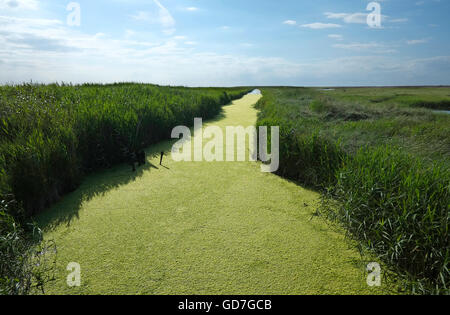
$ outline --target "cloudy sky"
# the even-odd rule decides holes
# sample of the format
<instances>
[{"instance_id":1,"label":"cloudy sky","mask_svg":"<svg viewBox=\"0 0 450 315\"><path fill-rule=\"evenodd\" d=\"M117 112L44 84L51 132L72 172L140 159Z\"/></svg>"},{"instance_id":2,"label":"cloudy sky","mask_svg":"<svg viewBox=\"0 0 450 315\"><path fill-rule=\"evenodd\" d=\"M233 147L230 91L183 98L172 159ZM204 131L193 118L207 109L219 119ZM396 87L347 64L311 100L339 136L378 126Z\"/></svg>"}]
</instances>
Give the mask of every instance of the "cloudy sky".
<instances>
[{"instance_id":1,"label":"cloudy sky","mask_svg":"<svg viewBox=\"0 0 450 315\"><path fill-rule=\"evenodd\" d=\"M369 1L365 0L154 0L79 0L74 4L65 0L0 0L0 83L13 83L33 80L35 82L106 82L129 81L176 85L201 86L272 85L328 86L333 85L417 85L450 84L450 0L390 0L378 1L381 7L381 26L371 28L367 23Z\"/></svg>"}]
</instances>

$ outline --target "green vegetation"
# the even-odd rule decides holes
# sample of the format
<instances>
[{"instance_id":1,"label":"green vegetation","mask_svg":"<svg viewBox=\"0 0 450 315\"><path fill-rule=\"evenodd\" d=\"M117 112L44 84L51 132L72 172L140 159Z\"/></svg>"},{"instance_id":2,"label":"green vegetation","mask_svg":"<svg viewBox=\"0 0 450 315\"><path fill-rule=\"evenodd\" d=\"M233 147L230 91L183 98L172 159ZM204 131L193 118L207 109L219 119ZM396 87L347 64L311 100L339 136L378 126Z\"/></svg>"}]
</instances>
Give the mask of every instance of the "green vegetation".
<instances>
[{"instance_id":1,"label":"green vegetation","mask_svg":"<svg viewBox=\"0 0 450 315\"><path fill-rule=\"evenodd\" d=\"M58 247L56 280L47 286L47 292L53 294L383 294L389 286L383 280L381 288L367 287L366 262L362 261L359 253L345 238L343 233L330 228L325 220L314 218L320 195L278 176L261 172L259 162L174 162L169 155L173 140L157 144L147 149L148 163L133 174L127 165L121 165L89 175L80 187L37 218L46 239L54 239ZM257 112L253 107L260 96L249 95L225 107L219 116L205 125L219 126L225 132L225 126L250 126L256 124ZM81 286L72 288L66 284L67 264L72 261L81 264ZM159 154L162 150L167 152L163 165L159 167Z\"/></svg>"},{"instance_id":2,"label":"green vegetation","mask_svg":"<svg viewBox=\"0 0 450 315\"><path fill-rule=\"evenodd\" d=\"M417 293L448 293L450 286L449 256L450 154L450 116L433 112L420 106L438 109L448 109L450 88L343 88L332 91L298 88L264 88L264 96L256 106L261 110L258 119L258 125L280 125L280 167L279 174L322 190L325 198L322 209L327 215L342 223L354 238L374 253L404 278L408 290Z\"/></svg>"},{"instance_id":3,"label":"green vegetation","mask_svg":"<svg viewBox=\"0 0 450 315\"><path fill-rule=\"evenodd\" d=\"M4 205L14 202L14 206L3 209L0 224L6 227L0 243L2 265L13 264L14 258L21 259L19 255L9 255L8 251L13 248L26 248L25 232L20 229L20 225L26 227L28 218L38 213L60 199L62 195L74 190L81 182L83 176L95 170L108 168L115 164L128 161L130 157L123 153L138 150L169 137L173 127L177 125L191 125L194 117L212 118L219 113L222 106L248 92L245 88L224 89L218 88L204 88L194 89L178 87L161 87L152 85L132 84L97 85L87 84L79 86L23 84L15 86L0 86L0 200ZM14 280L17 273L1 268L2 286ZM22 245L13 244L17 235L21 239Z\"/></svg>"},{"instance_id":4,"label":"green vegetation","mask_svg":"<svg viewBox=\"0 0 450 315\"><path fill-rule=\"evenodd\" d=\"M0 190L2 194L12 193L18 202L22 203L27 216L37 213L57 200L62 195L77 187L83 174L127 161L121 150L124 146L130 149L141 148L168 138L173 127L177 125L191 125L194 117L211 118L218 114L222 106L246 93L247 89L197 89L162 87L150 85L129 84L68 86L64 85L38 85L26 84L18 86L4 86L0 88L0 110L2 114L0 122Z\"/></svg>"},{"instance_id":5,"label":"green vegetation","mask_svg":"<svg viewBox=\"0 0 450 315\"><path fill-rule=\"evenodd\" d=\"M402 107L423 107L433 109L450 110L450 88L446 87L400 87L396 88L343 88L327 91L326 94L330 94L334 99L342 100L348 103L355 102L368 104L379 104L387 106Z\"/></svg>"},{"instance_id":6,"label":"green vegetation","mask_svg":"<svg viewBox=\"0 0 450 315\"><path fill-rule=\"evenodd\" d=\"M449 260L450 150L450 115L434 113L431 109L448 109L450 88L343 88L330 91L302 88L263 88L263 96L249 95L230 106L222 106L248 92L245 88L224 89L206 88L195 89L136 84L92 85L38 85L0 86L0 294L41 293L45 284L49 293L236 294L346 294L385 293L387 288L369 288L366 284L365 265L354 248L350 248L341 231L331 230L325 221L313 219L320 213L342 224L350 236L395 272L408 292L448 294L450 283ZM258 163L173 162L170 158L171 141L165 141L175 125L192 125L194 117L217 118L212 123L223 128L228 125L249 125L280 126L280 175L288 179L261 173ZM134 172L124 164L130 157L123 153L147 148L150 163ZM66 285L67 264L74 261L80 263L82 270L82 287L70 288ZM36 213L39 226L45 233L27 222ZM164 166L158 166L160 151L167 151ZM295 182L320 190L323 195L297 186ZM55 249L53 239L58 247L58 259L53 270Z\"/></svg>"},{"instance_id":7,"label":"green vegetation","mask_svg":"<svg viewBox=\"0 0 450 315\"><path fill-rule=\"evenodd\" d=\"M16 202L12 199L8 200L2 200L0 203L0 295L25 295L38 290L44 294L44 286L52 280L54 272L56 260L56 246L51 240L47 241L42 241L42 232L37 226L33 225L28 226L29 231L24 230L9 213L11 208L16 206Z\"/></svg>"}]
</instances>

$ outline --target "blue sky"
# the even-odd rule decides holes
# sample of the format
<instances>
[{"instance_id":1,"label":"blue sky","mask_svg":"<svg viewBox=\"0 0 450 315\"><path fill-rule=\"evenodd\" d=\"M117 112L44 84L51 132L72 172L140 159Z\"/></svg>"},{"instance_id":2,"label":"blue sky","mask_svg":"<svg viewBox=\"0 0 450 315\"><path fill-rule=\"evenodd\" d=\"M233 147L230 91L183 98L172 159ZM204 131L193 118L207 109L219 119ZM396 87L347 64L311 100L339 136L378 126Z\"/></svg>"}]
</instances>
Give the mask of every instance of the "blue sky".
<instances>
[{"instance_id":1,"label":"blue sky","mask_svg":"<svg viewBox=\"0 0 450 315\"><path fill-rule=\"evenodd\" d=\"M391 0L377 1L381 8L381 26L371 28L367 23L367 0L318 0L314 1L286 0L275 1L257 0L78 0L80 11L80 26L67 22L68 15L75 12L66 10L71 1L51 0L0 0L0 84L28 81L43 82L106 82L129 81L192 86L281 85L316 86L355 85L419 85L450 84L450 0Z\"/></svg>"}]
</instances>

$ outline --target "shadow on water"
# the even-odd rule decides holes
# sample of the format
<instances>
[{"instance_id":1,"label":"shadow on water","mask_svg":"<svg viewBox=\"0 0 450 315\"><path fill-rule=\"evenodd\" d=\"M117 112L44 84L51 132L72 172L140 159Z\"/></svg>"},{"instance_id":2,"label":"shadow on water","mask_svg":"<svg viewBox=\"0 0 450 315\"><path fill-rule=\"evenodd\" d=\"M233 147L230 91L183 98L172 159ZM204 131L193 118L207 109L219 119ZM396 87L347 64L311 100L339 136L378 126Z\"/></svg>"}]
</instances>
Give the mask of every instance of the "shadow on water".
<instances>
[{"instance_id":1,"label":"shadow on water","mask_svg":"<svg viewBox=\"0 0 450 315\"><path fill-rule=\"evenodd\" d=\"M66 195L58 202L35 217L36 222L43 231L49 231L63 224L70 226L73 220L79 219L79 211L84 203L89 201L96 197L104 195L111 190L128 184L143 176L145 172L162 169L169 171L171 170L163 163L159 166L159 159L161 152L164 152L165 159L170 154L173 144L180 139L170 139L155 144L145 150L146 154L146 164L136 168L136 172L132 172L130 165L126 164L117 165L112 168L98 171L85 177L81 185L73 192ZM212 119L204 121L206 123L212 123L220 121L226 117L223 109L217 116ZM158 161L158 165L152 164L151 160ZM190 128L192 135L194 131L193 127Z\"/></svg>"},{"instance_id":2,"label":"shadow on water","mask_svg":"<svg viewBox=\"0 0 450 315\"><path fill-rule=\"evenodd\" d=\"M73 220L79 218L79 211L83 203L88 201L98 196L103 196L109 191L128 184L143 176L144 172L149 172L160 169L160 167L169 170L167 167L153 164L149 161L158 157L158 161L161 152L169 153L173 144L177 140L167 140L150 147L145 150L146 154L146 164L142 166L137 167L135 172L131 171L131 166L127 164L123 164L115 166L110 169L102 170L89 175L85 178L80 186L73 192L65 196L58 202L54 205L40 214L35 219L38 224L44 231L53 229L62 224L69 226Z\"/></svg>"}]
</instances>

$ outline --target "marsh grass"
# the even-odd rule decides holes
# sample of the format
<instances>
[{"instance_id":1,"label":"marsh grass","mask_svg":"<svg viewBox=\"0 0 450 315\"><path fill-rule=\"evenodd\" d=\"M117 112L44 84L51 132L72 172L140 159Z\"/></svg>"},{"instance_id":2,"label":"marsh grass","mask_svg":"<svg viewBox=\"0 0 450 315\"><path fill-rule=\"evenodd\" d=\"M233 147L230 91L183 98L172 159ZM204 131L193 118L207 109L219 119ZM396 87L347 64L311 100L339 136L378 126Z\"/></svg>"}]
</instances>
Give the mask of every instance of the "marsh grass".
<instances>
[{"instance_id":1,"label":"marsh grass","mask_svg":"<svg viewBox=\"0 0 450 315\"><path fill-rule=\"evenodd\" d=\"M123 152L134 152L169 137L172 128L177 125L191 126L195 117L211 118L218 114L223 106L250 91L245 88L224 89L218 88L201 88L165 87L141 84L123 83L124 84L101 85L89 84L79 85L53 84L49 85L29 84L0 86L0 207L0 294L28 294L36 286L42 290L52 270L51 266L43 270L43 262L47 256L41 253L47 250L46 242L34 242L30 240L31 230L26 228L31 217L58 201L64 195L76 189L85 175L101 169L109 168L118 163L129 162L130 157ZM16 206L3 207L7 202ZM36 268L36 262L42 267Z\"/></svg>"},{"instance_id":2,"label":"marsh grass","mask_svg":"<svg viewBox=\"0 0 450 315\"><path fill-rule=\"evenodd\" d=\"M324 196L321 212L345 226L351 237L359 241L361 246L369 249L398 275L401 284L409 293L434 294L448 294L450 283L449 262L450 148L450 117L446 115L437 115L422 107L444 108L449 101L449 88L380 88L338 89L324 93L313 89L295 88L267 88L262 90L264 96L256 106L260 111L258 124L281 125L279 174L322 191Z\"/></svg>"},{"instance_id":3,"label":"marsh grass","mask_svg":"<svg viewBox=\"0 0 450 315\"><path fill-rule=\"evenodd\" d=\"M437 163L431 167L410 155L403 153L396 148L387 147L361 148L356 155L346 158L342 166L336 174L337 182L328 192L328 197L338 201L338 207L331 207L325 202L323 210L335 212L335 218L346 226L354 238L360 241L396 270L404 272L410 283L403 283L414 292L428 293L426 292L439 293L448 292L450 274L448 268L449 257L448 230L449 215L448 204L450 193L448 182L450 173Z\"/></svg>"},{"instance_id":4,"label":"marsh grass","mask_svg":"<svg viewBox=\"0 0 450 315\"><path fill-rule=\"evenodd\" d=\"M25 295L34 292L38 292L45 293L45 286L50 282L54 280L54 274L56 262L56 244L51 240L42 240L42 231L35 225L29 225L24 227L13 217L9 213L11 208L17 207L16 201L9 196L0 202L0 295Z\"/></svg>"},{"instance_id":5,"label":"marsh grass","mask_svg":"<svg viewBox=\"0 0 450 315\"><path fill-rule=\"evenodd\" d=\"M124 83L125 84L101 85L87 84L78 86L53 84L49 85L26 84L0 87L0 195L13 194L25 211L26 217L35 214L57 201L63 195L75 189L80 183L84 175L96 170L107 168L119 163L126 162L128 157L122 152L138 150L169 137L173 127L177 125L192 126L194 117L212 118L219 113L222 106L248 92L245 88L226 89L214 88L203 88L193 89L178 87L163 87L151 85Z\"/></svg>"}]
</instances>

